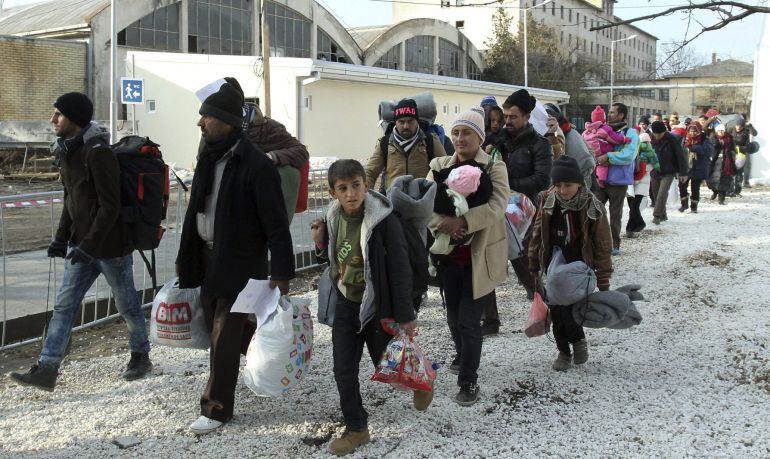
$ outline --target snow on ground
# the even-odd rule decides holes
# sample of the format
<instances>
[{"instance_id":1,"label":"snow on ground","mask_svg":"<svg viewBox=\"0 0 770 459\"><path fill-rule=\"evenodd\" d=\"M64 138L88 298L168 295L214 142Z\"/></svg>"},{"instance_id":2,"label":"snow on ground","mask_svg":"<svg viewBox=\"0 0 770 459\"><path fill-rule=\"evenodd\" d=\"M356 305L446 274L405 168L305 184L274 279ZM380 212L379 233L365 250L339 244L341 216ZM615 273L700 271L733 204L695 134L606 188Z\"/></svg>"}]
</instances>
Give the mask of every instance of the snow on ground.
<instances>
[{"instance_id":1,"label":"snow on ground","mask_svg":"<svg viewBox=\"0 0 770 459\"><path fill-rule=\"evenodd\" d=\"M590 361L563 374L550 369L556 346L545 337L529 339L520 332L529 307L521 288L511 279L497 290L504 330L498 336L485 340L480 373L481 401L472 407L459 407L449 398L456 392L455 377L442 369L437 380L435 400L426 413L414 412L410 396L369 380L373 368L365 357L361 366L362 392L369 413L372 440L352 457L671 457L694 456L770 457L770 319L767 290L770 271L770 192L754 192L721 207L705 201L697 215L669 210L669 222L648 229L640 238L623 241L623 252L616 260L613 287L639 281L649 301L637 304L645 320L632 330L588 330ZM157 347L151 353L158 375L127 384L118 377L127 358L123 355L65 363L55 394L11 385L0 392L0 455L32 457L129 457L133 456L264 457L326 457L329 439L343 430L331 365L330 328L317 324L313 369L298 388L282 399L258 398L240 383L237 388L235 419L216 433L197 438L186 429L197 416L199 395L208 375L208 353ZM438 293L431 292L429 306L421 314L420 345L446 366L454 355ZM122 451L111 442L119 436L138 436L141 444Z\"/></svg>"}]
</instances>

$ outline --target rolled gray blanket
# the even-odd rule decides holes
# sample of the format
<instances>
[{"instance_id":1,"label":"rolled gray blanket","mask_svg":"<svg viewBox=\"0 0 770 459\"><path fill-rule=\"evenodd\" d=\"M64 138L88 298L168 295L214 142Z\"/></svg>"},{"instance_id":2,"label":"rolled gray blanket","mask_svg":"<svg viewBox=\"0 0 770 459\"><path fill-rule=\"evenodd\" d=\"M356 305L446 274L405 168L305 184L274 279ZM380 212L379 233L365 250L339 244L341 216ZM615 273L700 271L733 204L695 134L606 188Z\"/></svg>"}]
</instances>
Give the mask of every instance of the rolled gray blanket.
<instances>
[{"instance_id":1,"label":"rolled gray blanket","mask_svg":"<svg viewBox=\"0 0 770 459\"><path fill-rule=\"evenodd\" d=\"M620 291L600 291L590 294L586 301L574 304L572 310L574 320L580 325L591 328L605 328L620 329L629 328L640 323L642 319L640 314L627 294Z\"/></svg>"}]
</instances>

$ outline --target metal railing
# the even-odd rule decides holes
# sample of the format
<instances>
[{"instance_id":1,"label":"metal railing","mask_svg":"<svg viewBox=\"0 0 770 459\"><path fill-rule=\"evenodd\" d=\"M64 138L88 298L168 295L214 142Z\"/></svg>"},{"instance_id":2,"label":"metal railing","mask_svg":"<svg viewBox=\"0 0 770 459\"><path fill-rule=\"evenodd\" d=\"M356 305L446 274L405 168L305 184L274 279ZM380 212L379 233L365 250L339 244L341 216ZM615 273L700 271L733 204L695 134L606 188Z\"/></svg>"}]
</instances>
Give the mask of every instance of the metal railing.
<instances>
[{"instance_id":1,"label":"metal railing","mask_svg":"<svg viewBox=\"0 0 770 459\"><path fill-rule=\"evenodd\" d=\"M63 198L63 191L56 191L0 197L0 242L2 277L2 326L0 330L0 351L39 340L54 304L57 285L61 280L62 259L48 259L46 250L57 229ZM330 201L327 189L325 169L314 169L309 172L308 210L294 216L291 226L292 239L294 244L295 265L299 271L317 266L313 254L314 246L309 232L310 221L323 216ZM183 221L187 206L187 194L180 186L172 186L166 224L167 230L156 252L157 285L162 285L175 276L175 260L179 245ZM111 290L101 275L84 298L75 330L97 325L119 317ZM134 279L144 308L151 306L154 293L150 276L139 255L134 252Z\"/></svg>"}]
</instances>

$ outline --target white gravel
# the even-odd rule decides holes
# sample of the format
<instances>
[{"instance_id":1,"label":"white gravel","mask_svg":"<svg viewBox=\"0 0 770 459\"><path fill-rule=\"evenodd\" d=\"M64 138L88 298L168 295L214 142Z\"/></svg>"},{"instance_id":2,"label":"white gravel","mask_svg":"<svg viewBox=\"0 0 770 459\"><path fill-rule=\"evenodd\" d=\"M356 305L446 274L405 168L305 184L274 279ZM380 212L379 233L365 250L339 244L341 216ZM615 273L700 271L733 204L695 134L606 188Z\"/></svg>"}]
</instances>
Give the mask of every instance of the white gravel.
<instances>
[{"instance_id":1,"label":"white gravel","mask_svg":"<svg viewBox=\"0 0 770 459\"><path fill-rule=\"evenodd\" d=\"M560 374L549 369L556 347L546 337L528 339L520 332L529 306L521 288L512 280L499 288L498 297L503 323L501 335L485 341L480 374L482 401L464 409L450 400L456 389L454 376L440 369L434 402L426 413L414 412L409 395L368 380L374 370L366 357L361 362L362 391L370 419L372 441L352 457L676 457L689 456L770 457L770 318L767 293L770 270L769 192L753 191L723 207L704 201L697 216L669 210L669 222L653 227L649 208L644 211L650 227L639 239L624 240L611 284L642 283L649 301L637 304L645 320L632 330L587 330L591 360L581 367ZM198 415L198 400L208 372L208 352L155 347L151 355L159 374L131 384L119 379L126 355L66 362L55 394L11 385L0 392L0 455L14 457L258 457L327 457L328 437L342 433L342 419L331 368L330 328L317 324L312 370L299 387L283 399L257 398L241 383L237 388L235 419L216 433L197 438L186 429ZM421 313L420 345L443 365L454 355L437 292L431 292L429 307ZM120 437L137 437L142 443L124 450L112 443Z\"/></svg>"}]
</instances>

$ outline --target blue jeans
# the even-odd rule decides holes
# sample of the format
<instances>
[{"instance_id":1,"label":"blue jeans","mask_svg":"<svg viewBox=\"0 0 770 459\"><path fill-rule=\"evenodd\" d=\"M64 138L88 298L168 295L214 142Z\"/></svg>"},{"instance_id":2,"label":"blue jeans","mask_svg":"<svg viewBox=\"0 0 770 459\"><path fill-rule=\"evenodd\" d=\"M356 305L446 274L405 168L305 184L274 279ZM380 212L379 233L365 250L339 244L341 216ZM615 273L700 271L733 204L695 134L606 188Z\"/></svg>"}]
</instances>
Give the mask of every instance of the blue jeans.
<instances>
[{"instance_id":1,"label":"blue jeans","mask_svg":"<svg viewBox=\"0 0 770 459\"><path fill-rule=\"evenodd\" d=\"M48 329L40 359L40 363L58 368L63 358L79 308L85 295L100 274L104 275L113 292L117 309L126 322L129 334L129 343L132 352L149 352L150 348L145 321L134 284L132 267L133 263L132 254L127 256L107 259L95 259L90 263L72 264L71 260L65 260L65 268L62 282L58 290L52 317L48 325Z\"/></svg>"}]
</instances>

